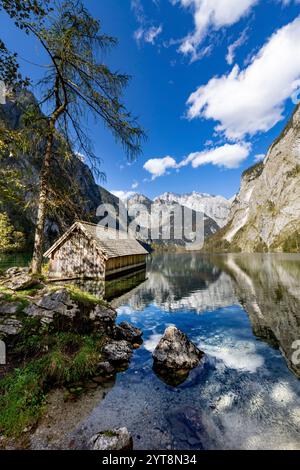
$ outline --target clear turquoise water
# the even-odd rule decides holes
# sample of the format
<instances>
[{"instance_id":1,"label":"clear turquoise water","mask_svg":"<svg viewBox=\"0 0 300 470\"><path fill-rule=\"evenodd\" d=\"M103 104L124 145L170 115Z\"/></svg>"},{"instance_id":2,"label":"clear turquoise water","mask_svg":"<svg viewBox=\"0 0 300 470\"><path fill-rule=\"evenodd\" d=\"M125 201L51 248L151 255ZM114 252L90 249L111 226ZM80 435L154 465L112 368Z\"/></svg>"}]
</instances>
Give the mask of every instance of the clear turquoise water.
<instances>
[{"instance_id":1,"label":"clear turquoise water","mask_svg":"<svg viewBox=\"0 0 300 470\"><path fill-rule=\"evenodd\" d=\"M300 255L240 255L204 256L197 254L154 255L147 266L147 281L140 283L143 276L115 283L100 288L107 293L110 299L124 291L124 295L113 300L113 304L118 309L118 322L127 320L144 330L144 344L135 354L128 370L118 375L114 386L107 395L77 427L70 437L80 449L94 433L110 428L126 426L132 434L135 449L192 449L300 449L300 365L293 361L293 343L300 339ZM166 385L152 370L152 352L168 325L175 325L186 333L206 354L203 363L191 372L187 380L176 388ZM0 255L0 270L17 265L27 266L30 261L30 254Z\"/></svg>"},{"instance_id":2,"label":"clear turquoise water","mask_svg":"<svg viewBox=\"0 0 300 470\"><path fill-rule=\"evenodd\" d=\"M129 369L117 377L116 383L106 397L78 427L72 437L79 448L94 433L114 427L128 427L133 436L135 449L300 449L300 367L292 361L292 343L300 337L300 257L296 255L236 255L205 257L195 254L155 255L148 267L147 280L132 291L114 300L119 322L127 320L144 330L144 346L135 353ZM158 378L152 369L152 353L165 329L168 325L175 325L185 332L206 354L204 362L192 372L186 382L175 388L167 385Z\"/></svg>"}]
</instances>

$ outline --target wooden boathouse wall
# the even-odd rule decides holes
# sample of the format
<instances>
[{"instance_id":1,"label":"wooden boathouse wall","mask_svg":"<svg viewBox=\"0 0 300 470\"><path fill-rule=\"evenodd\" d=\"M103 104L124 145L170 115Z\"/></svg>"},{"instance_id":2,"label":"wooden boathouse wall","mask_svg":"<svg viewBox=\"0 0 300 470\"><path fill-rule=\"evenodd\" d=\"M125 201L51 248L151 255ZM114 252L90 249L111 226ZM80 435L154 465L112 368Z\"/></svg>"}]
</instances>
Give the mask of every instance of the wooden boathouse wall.
<instances>
[{"instance_id":1,"label":"wooden boathouse wall","mask_svg":"<svg viewBox=\"0 0 300 470\"><path fill-rule=\"evenodd\" d=\"M90 279L98 279L103 280L129 272L140 269L145 268L148 252L138 244L136 250L140 253L134 254L126 254L125 244L121 239L115 243L116 247L120 246L119 252L123 255L119 256L115 247L111 256L106 252L99 249L99 241L89 236L83 231L79 225L71 230L50 249L46 254L49 259L49 277L53 279L59 279L63 280L83 278ZM91 229L91 223L88 229ZM134 243L139 243L135 240Z\"/></svg>"},{"instance_id":2,"label":"wooden boathouse wall","mask_svg":"<svg viewBox=\"0 0 300 470\"><path fill-rule=\"evenodd\" d=\"M95 244L85 237L80 231L77 231L72 233L64 243L55 251L51 255L49 267L50 276L56 278L62 278L69 279L86 277L87 278L94 278L105 279L105 274L106 260L96 247Z\"/></svg>"}]
</instances>

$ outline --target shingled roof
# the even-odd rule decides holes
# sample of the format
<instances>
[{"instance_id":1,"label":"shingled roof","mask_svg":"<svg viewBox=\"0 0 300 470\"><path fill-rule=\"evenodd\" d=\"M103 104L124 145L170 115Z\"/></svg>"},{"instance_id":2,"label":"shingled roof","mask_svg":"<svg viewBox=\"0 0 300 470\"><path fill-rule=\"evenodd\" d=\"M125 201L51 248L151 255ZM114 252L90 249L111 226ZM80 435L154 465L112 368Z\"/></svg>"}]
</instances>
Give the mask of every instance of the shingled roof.
<instances>
[{"instance_id":1,"label":"shingled roof","mask_svg":"<svg viewBox=\"0 0 300 470\"><path fill-rule=\"evenodd\" d=\"M101 226L85 222L76 222L43 256L48 257L62 245L74 231L78 229L82 231L89 239L94 241L99 250L104 254L107 259L133 255L147 255L148 251L134 238L129 236L126 232L119 232L110 228L106 228Z\"/></svg>"}]
</instances>

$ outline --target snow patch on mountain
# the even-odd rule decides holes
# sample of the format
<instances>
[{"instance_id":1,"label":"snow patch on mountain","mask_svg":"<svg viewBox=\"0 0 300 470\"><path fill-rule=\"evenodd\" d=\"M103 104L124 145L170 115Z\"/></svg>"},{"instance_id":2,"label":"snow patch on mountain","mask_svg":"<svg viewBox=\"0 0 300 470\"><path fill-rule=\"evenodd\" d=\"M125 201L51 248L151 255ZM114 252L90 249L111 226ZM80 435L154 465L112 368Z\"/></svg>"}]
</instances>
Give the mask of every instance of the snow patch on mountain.
<instances>
[{"instance_id":1,"label":"snow patch on mountain","mask_svg":"<svg viewBox=\"0 0 300 470\"><path fill-rule=\"evenodd\" d=\"M205 193L191 192L193 193L181 195L169 192L167 192L153 200L156 201L175 202L190 209L194 210L198 212L203 212L216 222L221 228L227 224L233 200L235 199L235 196L229 200L222 196L216 196Z\"/></svg>"}]
</instances>

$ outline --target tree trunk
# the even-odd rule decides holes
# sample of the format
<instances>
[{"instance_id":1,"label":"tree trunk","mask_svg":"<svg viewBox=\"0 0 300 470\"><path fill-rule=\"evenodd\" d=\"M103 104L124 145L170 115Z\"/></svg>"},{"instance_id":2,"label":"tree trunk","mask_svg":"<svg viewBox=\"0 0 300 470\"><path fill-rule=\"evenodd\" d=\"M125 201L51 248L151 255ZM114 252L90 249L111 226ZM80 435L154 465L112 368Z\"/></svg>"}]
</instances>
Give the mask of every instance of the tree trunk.
<instances>
[{"instance_id":1,"label":"tree trunk","mask_svg":"<svg viewBox=\"0 0 300 470\"><path fill-rule=\"evenodd\" d=\"M46 151L41 172L40 181L40 186L38 206L38 211L35 235L34 250L32 262L31 267L32 274L41 274L42 268L43 256L44 238L44 234L46 215L47 204L48 188L50 174L50 170L55 128L54 126L50 124L50 129L47 141Z\"/></svg>"}]
</instances>

